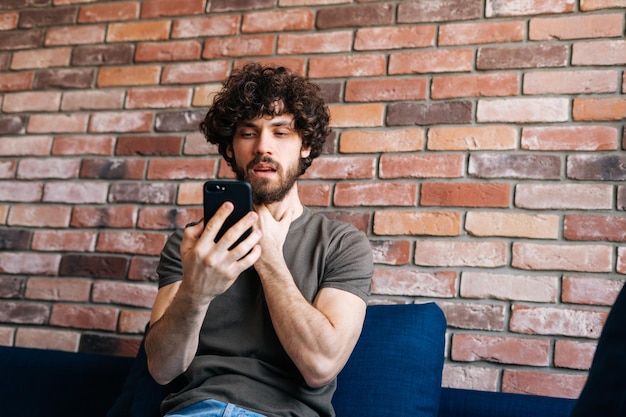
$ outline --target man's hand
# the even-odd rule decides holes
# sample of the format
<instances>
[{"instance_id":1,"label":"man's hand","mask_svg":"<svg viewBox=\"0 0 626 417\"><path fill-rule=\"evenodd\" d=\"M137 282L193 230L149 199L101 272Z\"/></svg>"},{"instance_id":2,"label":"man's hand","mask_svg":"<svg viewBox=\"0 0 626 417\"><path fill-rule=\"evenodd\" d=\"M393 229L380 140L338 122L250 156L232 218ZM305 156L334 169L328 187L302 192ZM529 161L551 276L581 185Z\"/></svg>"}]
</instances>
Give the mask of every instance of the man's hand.
<instances>
[{"instance_id":1,"label":"man's hand","mask_svg":"<svg viewBox=\"0 0 626 417\"><path fill-rule=\"evenodd\" d=\"M216 236L223 223L233 210L233 203L227 202L221 206L213 217L207 221L205 228L202 222L186 228L182 240L180 250L182 262L183 278L181 289L199 297L202 303L210 302L214 298L228 290L240 274L254 264L261 254L261 247L257 245L262 233L255 225L259 215L252 211L230 228L218 242L214 242ZM254 229L249 236L229 251L233 244L250 228Z\"/></svg>"},{"instance_id":2,"label":"man's hand","mask_svg":"<svg viewBox=\"0 0 626 417\"><path fill-rule=\"evenodd\" d=\"M263 236L260 241L261 251L261 255L254 267L261 268L269 263L273 263L274 267L278 264L284 264L283 248L289 228L294 218L294 211L291 207L285 211L280 219L276 220L265 205L259 205L254 207L258 215L258 220L257 224Z\"/></svg>"}]
</instances>

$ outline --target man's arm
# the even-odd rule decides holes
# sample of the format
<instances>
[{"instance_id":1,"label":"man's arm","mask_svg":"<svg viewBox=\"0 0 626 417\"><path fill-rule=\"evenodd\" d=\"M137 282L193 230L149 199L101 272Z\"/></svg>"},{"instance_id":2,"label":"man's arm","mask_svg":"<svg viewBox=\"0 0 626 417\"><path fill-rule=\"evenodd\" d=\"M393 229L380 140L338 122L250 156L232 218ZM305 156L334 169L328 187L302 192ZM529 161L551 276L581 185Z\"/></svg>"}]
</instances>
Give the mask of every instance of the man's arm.
<instances>
[{"instance_id":1,"label":"man's arm","mask_svg":"<svg viewBox=\"0 0 626 417\"><path fill-rule=\"evenodd\" d=\"M303 376L307 384L312 387L320 387L333 380L346 363L360 335L366 311L366 304L360 297L343 290L332 288L321 288L312 304L306 300L297 286L285 261L282 250L287 231L292 220L292 212L287 212L277 223L266 208L258 207L259 224L264 236L261 241L262 253L255 266L262 283L273 325L282 345Z\"/></svg>"},{"instance_id":2,"label":"man's arm","mask_svg":"<svg viewBox=\"0 0 626 417\"><path fill-rule=\"evenodd\" d=\"M200 330L210 304L213 299L227 290L242 272L251 266L260 257L260 247L256 245L260 237L260 232L256 229L242 242L231 250L228 250L246 230L253 226L257 218L256 213L251 212L236 224L222 237L218 243L213 243L217 232L232 210L232 204L226 202L204 228L202 223L186 228L180 247L182 266L182 280L165 286L159 289L152 310L149 330L146 335L145 346L150 373L157 382L165 384L177 377L187 369L194 357L197 350Z\"/></svg>"}]
</instances>

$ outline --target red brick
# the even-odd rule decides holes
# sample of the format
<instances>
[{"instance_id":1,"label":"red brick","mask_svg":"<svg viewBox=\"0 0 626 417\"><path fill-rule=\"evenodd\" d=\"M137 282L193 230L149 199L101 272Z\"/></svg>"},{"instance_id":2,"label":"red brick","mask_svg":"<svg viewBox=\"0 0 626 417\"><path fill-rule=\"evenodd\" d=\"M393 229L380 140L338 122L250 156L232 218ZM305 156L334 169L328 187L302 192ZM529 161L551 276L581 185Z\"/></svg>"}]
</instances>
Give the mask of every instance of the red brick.
<instances>
[{"instance_id":1,"label":"red brick","mask_svg":"<svg viewBox=\"0 0 626 417\"><path fill-rule=\"evenodd\" d=\"M513 305L510 326L511 331L519 333L547 335L559 335L588 338L598 338L603 327L608 312L593 310L571 309L566 309L553 307L531 306Z\"/></svg>"},{"instance_id":2,"label":"red brick","mask_svg":"<svg viewBox=\"0 0 626 417\"><path fill-rule=\"evenodd\" d=\"M584 94L618 92L617 75L616 71L610 70L598 70L596 71L569 71L535 72L526 74L524 78L524 94Z\"/></svg>"},{"instance_id":3,"label":"red brick","mask_svg":"<svg viewBox=\"0 0 626 417\"><path fill-rule=\"evenodd\" d=\"M563 276L562 298L563 302L578 304L597 305L612 306L624 284L624 281L611 279L576 276Z\"/></svg>"},{"instance_id":4,"label":"red brick","mask_svg":"<svg viewBox=\"0 0 626 417\"><path fill-rule=\"evenodd\" d=\"M140 181L132 182L118 182L111 185L109 196L109 202L118 203L160 204L173 204L175 197L177 184L170 182L156 182L148 183Z\"/></svg>"},{"instance_id":5,"label":"red brick","mask_svg":"<svg viewBox=\"0 0 626 417\"><path fill-rule=\"evenodd\" d=\"M184 108L189 107L193 90L189 88L147 88L143 89L132 89L127 92L126 108L130 109L147 108Z\"/></svg>"},{"instance_id":6,"label":"red brick","mask_svg":"<svg viewBox=\"0 0 626 417\"><path fill-rule=\"evenodd\" d=\"M91 25L87 26L81 26L73 27L69 26L63 27L52 27L47 30L44 42L45 46L71 45L86 44L93 44L102 43L105 37L106 27L105 25Z\"/></svg>"},{"instance_id":7,"label":"red brick","mask_svg":"<svg viewBox=\"0 0 626 417\"><path fill-rule=\"evenodd\" d=\"M161 68L157 66L149 66L144 66L123 67L107 68L101 68L98 74L97 83L99 87L147 85L158 84Z\"/></svg>"},{"instance_id":8,"label":"red brick","mask_svg":"<svg viewBox=\"0 0 626 417\"><path fill-rule=\"evenodd\" d=\"M29 158L20 160L19 167L17 173L17 178L22 179L39 179L48 178L69 179L76 178L79 170L80 162L78 159L46 158L45 159L33 158Z\"/></svg>"},{"instance_id":9,"label":"red brick","mask_svg":"<svg viewBox=\"0 0 626 417\"><path fill-rule=\"evenodd\" d=\"M547 2L540 0L487 0L486 7L486 17L514 16L520 16L542 14L565 13L573 12L575 5L573 1L567 1Z\"/></svg>"},{"instance_id":10,"label":"red brick","mask_svg":"<svg viewBox=\"0 0 626 417\"><path fill-rule=\"evenodd\" d=\"M462 272L461 280L460 295L466 298L477 298L524 301L550 303L554 303L558 300L559 290L559 280L557 275L551 276L536 276L472 272Z\"/></svg>"},{"instance_id":11,"label":"red brick","mask_svg":"<svg viewBox=\"0 0 626 417\"><path fill-rule=\"evenodd\" d=\"M478 178L507 178L530 179L551 179L556 180L560 178L562 162L561 158L555 155L535 155L521 154L509 155L493 152L495 153L471 154L467 171L470 176Z\"/></svg>"},{"instance_id":12,"label":"red brick","mask_svg":"<svg viewBox=\"0 0 626 417\"><path fill-rule=\"evenodd\" d=\"M572 66L590 66L599 65L603 66L614 65L626 65L626 40L602 40L604 41L581 42L573 44L572 55Z\"/></svg>"},{"instance_id":13,"label":"red brick","mask_svg":"<svg viewBox=\"0 0 626 417\"><path fill-rule=\"evenodd\" d=\"M386 68L386 60L384 56L379 54L368 54L364 55L358 55L323 57L315 57L310 59L309 64L309 77L314 78L356 77L375 76L380 76L385 74Z\"/></svg>"},{"instance_id":14,"label":"red brick","mask_svg":"<svg viewBox=\"0 0 626 417\"><path fill-rule=\"evenodd\" d=\"M472 70L474 52L469 49L458 49L454 50L439 50L412 52L400 52L392 53L389 58L389 74L393 75L400 74L454 72L468 72Z\"/></svg>"},{"instance_id":15,"label":"red brick","mask_svg":"<svg viewBox=\"0 0 626 417\"><path fill-rule=\"evenodd\" d=\"M139 232L124 232L104 231L99 234L96 250L100 252L123 253L128 253L140 255L151 255L155 256L159 255L165 243L167 236L161 233Z\"/></svg>"},{"instance_id":16,"label":"red brick","mask_svg":"<svg viewBox=\"0 0 626 417\"><path fill-rule=\"evenodd\" d=\"M205 0L148 0L142 2L140 19L148 19L166 16L175 16L199 14L203 14Z\"/></svg>"},{"instance_id":17,"label":"red brick","mask_svg":"<svg viewBox=\"0 0 626 417\"><path fill-rule=\"evenodd\" d=\"M61 256L57 254L25 253L0 252L0 272L8 274L21 274L44 275L50 276L57 274L59 267Z\"/></svg>"},{"instance_id":18,"label":"red brick","mask_svg":"<svg viewBox=\"0 0 626 417\"><path fill-rule=\"evenodd\" d=\"M434 274L410 270L388 270L376 269L372 281L372 293L380 295L424 296L427 297L444 297L449 298L453 297L456 292L456 273L452 272L439 272Z\"/></svg>"},{"instance_id":19,"label":"red brick","mask_svg":"<svg viewBox=\"0 0 626 417\"><path fill-rule=\"evenodd\" d=\"M71 222L70 227L87 228L95 228L99 227L114 228L133 228L137 220L137 208L132 206L115 206L99 207L77 206L72 208Z\"/></svg>"},{"instance_id":20,"label":"red brick","mask_svg":"<svg viewBox=\"0 0 626 417\"><path fill-rule=\"evenodd\" d=\"M5 12L0 14L0 31L11 30L16 29L19 18L19 12Z\"/></svg>"},{"instance_id":21,"label":"red brick","mask_svg":"<svg viewBox=\"0 0 626 417\"><path fill-rule=\"evenodd\" d=\"M511 188L510 184L500 183L445 183L437 182L435 183L426 183L422 185L420 200L420 205L425 206L444 206L467 207L508 207L510 202L511 194Z\"/></svg>"},{"instance_id":22,"label":"red brick","mask_svg":"<svg viewBox=\"0 0 626 417\"><path fill-rule=\"evenodd\" d=\"M600 38L617 37L621 36L623 32L622 28L624 20L624 14L600 14L602 15L572 16L549 18L535 18L530 20L529 33L529 39L534 41L539 40L549 40L556 39L563 40L589 38Z\"/></svg>"},{"instance_id":23,"label":"red brick","mask_svg":"<svg viewBox=\"0 0 626 417\"><path fill-rule=\"evenodd\" d=\"M513 245L511 265L516 268L528 270L553 270L587 272L611 272L613 261L613 250L610 246L594 245L570 245L519 243L515 242Z\"/></svg>"},{"instance_id":24,"label":"red brick","mask_svg":"<svg viewBox=\"0 0 626 417\"><path fill-rule=\"evenodd\" d=\"M115 138L111 136L101 136L91 135L89 136L58 136L54 138L54 142L52 148L52 155L112 155L115 142Z\"/></svg>"},{"instance_id":25,"label":"red brick","mask_svg":"<svg viewBox=\"0 0 626 417\"><path fill-rule=\"evenodd\" d=\"M560 217L556 215L544 214L525 214L498 212L483 212L471 211L466 214L465 225L465 229L471 236L500 236L520 238L521 237L535 239L558 239L559 235Z\"/></svg>"},{"instance_id":26,"label":"red brick","mask_svg":"<svg viewBox=\"0 0 626 417\"><path fill-rule=\"evenodd\" d=\"M27 298L37 300L63 301L84 302L89 301L91 288L91 284L88 280L67 278L45 278L33 277L28 280L25 294Z\"/></svg>"},{"instance_id":27,"label":"red brick","mask_svg":"<svg viewBox=\"0 0 626 417\"><path fill-rule=\"evenodd\" d=\"M512 96L516 95L519 88L519 77L515 74L498 73L494 74L467 75L459 76L434 77L432 82L431 95L432 99L441 99L461 97L467 97Z\"/></svg>"},{"instance_id":28,"label":"red brick","mask_svg":"<svg viewBox=\"0 0 626 417\"><path fill-rule=\"evenodd\" d=\"M619 247L617 251L616 271L621 274L626 274L626 248L622 247Z\"/></svg>"},{"instance_id":29,"label":"red brick","mask_svg":"<svg viewBox=\"0 0 626 417\"><path fill-rule=\"evenodd\" d=\"M282 55L322 53L348 52L352 49L353 37L352 32L346 31L336 31L338 32L302 34L282 34L278 36L277 52Z\"/></svg>"},{"instance_id":30,"label":"red brick","mask_svg":"<svg viewBox=\"0 0 626 417\"><path fill-rule=\"evenodd\" d=\"M395 241L397 240L375 240L370 242L372 246L372 250L374 259L374 263L378 264L397 265L405 265L409 263L411 258L411 242L408 240Z\"/></svg>"},{"instance_id":31,"label":"red brick","mask_svg":"<svg viewBox=\"0 0 626 417\"><path fill-rule=\"evenodd\" d=\"M176 156L180 154L182 139L180 136L119 136L114 154L127 156L131 155L146 156Z\"/></svg>"},{"instance_id":32,"label":"red brick","mask_svg":"<svg viewBox=\"0 0 626 417\"><path fill-rule=\"evenodd\" d=\"M476 118L479 123L496 122L519 123L552 122L567 122L570 116L570 101L565 98L555 98L547 97L545 98L510 98L486 100L479 100L476 112Z\"/></svg>"},{"instance_id":33,"label":"red brick","mask_svg":"<svg viewBox=\"0 0 626 417\"><path fill-rule=\"evenodd\" d=\"M99 5L87 5L81 6L78 17L78 23L133 20L139 18L139 13L140 3L133 1L122 1L109 4L110 3Z\"/></svg>"},{"instance_id":34,"label":"red brick","mask_svg":"<svg viewBox=\"0 0 626 417\"><path fill-rule=\"evenodd\" d=\"M119 304L141 307L151 307L154 302L154 299L158 290L157 286L137 283L98 281L93 284L92 300L96 303Z\"/></svg>"},{"instance_id":35,"label":"red brick","mask_svg":"<svg viewBox=\"0 0 626 417\"><path fill-rule=\"evenodd\" d=\"M193 40L189 41L144 43L140 43L136 48L135 58L136 62L163 61L176 61L199 60L202 48L198 41Z\"/></svg>"},{"instance_id":36,"label":"red brick","mask_svg":"<svg viewBox=\"0 0 626 417\"><path fill-rule=\"evenodd\" d=\"M607 98L578 98L574 99L573 110L573 117L575 121L618 121L626 119L626 98L622 97L611 97ZM626 43L624 48L626 51Z\"/></svg>"},{"instance_id":37,"label":"red brick","mask_svg":"<svg viewBox=\"0 0 626 417\"><path fill-rule=\"evenodd\" d=\"M87 114L34 114L30 116L27 131L30 133L82 133L86 131L89 115Z\"/></svg>"},{"instance_id":38,"label":"red brick","mask_svg":"<svg viewBox=\"0 0 626 417\"><path fill-rule=\"evenodd\" d=\"M392 24L394 16L394 6L390 4L363 4L328 8L322 8L317 12L316 25L318 29L326 29L342 27L367 26L376 26Z\"/></svg>"},{"instance_id":39,"label":"red brick","mask_svg":"<svg viewBox=\"0 0 626 417\"><path fill-rule=\"evenodd\" d=\"M49 314L49 307L42 303L10 302L4 302L0 301L0 322L6 323L25 324L34 324L41 325L45 323Z\"/></svg>"},{"instance_id":40,"label":"red brick","mask_svg":"<svg viewBox=\"0 0 626 417\"><path fill-rule=\"evenodd\" d=\"M537 339L502 336L495 336L471 334L454 334L452 338L451 359L455 361L461 361L470 362L481 361L532 366L548 366L549 364L551 346L549 340L543 340Z\"/></svg>"},{"instance_id":41,"label":"red brick","mask_svg":"<svg viewBox=\"0 0 626 417\"><path fill-rule=\"evenodd\" d=\"M142 21L123 23L113 23L109 24L107 33L106 42L121 42L146 41L167 40L171 27L171 22L167 20L154 20L152 21Z\"/></svg>"},{"instance_id":42,"label":"red brick","mask_svg":"<svg viewBox=\"0 0 626 417\"><path fill-rule=\"evenodd\" d=\"M171 230L177 228L181 228L191 222L198 221L203 218L203 212L201 207L180 208L152 207L147 207L140 210L137 225L138 229L161 230Z\"/></svg>"},{"instance_id":43,"label":"red brick","mask_svg":"<svg viewBox=\"0 0 626 417\"><path fill-rule=\"evenodd\" d=\"M526 127L522 128L521 148L527 150L560 151L597 151L616 150L618 145L618 132L616 128L609 126L558 126L554 127Z\"/></svg>"},{"instance_id":44,"label":"red brick","mask_svg":"<svg viewBox=\"0 0 626 417\"><path fill-rule=\"evenodd\" d=\"M14 181L10 182L4 181L0 190L0 201L7 202L39 202L41 198L43 188L43 184L38 182L28 182Z\"/></svg>"},{"instance_id":45,"label":"red brick","mask_svg":"<svg viewBox=\"0 0 626 417\"><path fill-rule=\"evenodd\" d=\"M449 387L463 389L470 389L484 391L497 391L499 384L499 370L493 367L465 366L460 366L457 364L445 363L442 375L442 387Z\"/></svg>"},{"instance_id":46,"label":"red brick","mask_svg":"<svg viewBox=\"0 0 626 417\"><path fill-rule=\"evenodd\" d=\"M117 308L107 307L91 306L83 305L60 304L55 304L52 309L52 313L50 317L50 325L63 327L67 327L81 329L98 330L115 331L117 322L118 312Z\"/></svg>"},{"instance_id":47,"label":"red brick","mask_svg":"<svg viewBox=\"0 0 626 417\"><path fill-rule=\"evenodd\" d=\"M415 206L417 198L417 185L409 183L396 183L392 182L378 183L353 183L342 182L335 185L334 200L334 204L338 206Z\"/></svg>"},{"instance_id":48,"label":"red brick","mask_svg":"<svg viewBox=\"0 0 626 417\"><path fill-rule=\"evenodd\" d=\"M461 155L428 154L426 155L382 155L379 164L380 177L384 179L403 178L458 178L463 176L465 156Z\"/></svg>"},{"instance_id":49,"label":"red brick","mask_svg":"<svg viewBox=\"0 0 626 417\"><path fill-rule=\"evenodd\" d=\"M34 72L20 72L18 73L10 73L0 74L0 91L6 92L11 91L30 90L32 87Z\"/></svg>"},{"instance_id":50,"label":"red brick","mask_svg":"<svg viewBox=\"0 0 626 417\"><path fill-rule=\"evenodd\" d=\"M162 71L161 84L189 84L222 81L226 79L230 71L229 61L212 60L208 62L201 62L166 65Z\"/></svg>"},{"instance_id":51,"label":"red brick","mask_svg":"<svg viewBox=\"0 0 626 417\"><path fill-rule=\"evenodd\" d=\"M320 206L325 207L330 205L332 194L332 189L329 184L311 183L301 183L298 188L300 198L303 204L307 206Z\"/></svg>"},{"instance_id":52,"label":"red brick","mask_svg":"<svg viewBox=\"0 0 626 417\"><path fill-rule=\"evenodd\" d=\"M200 17L181 18L174 21L171 36L173 39L182 38L199 38L207 36L220 36L233 35L237 34L238 29L240 25L241 16L233 14L234 15L208 15Z\"/></svg>"},{"instance_id":53,"label":"red brick","mask_svg":"<svg viewBox=\"0 0 626 417\"><path fill-rule=\"evenodd\" d=\"M441 25L439 29L438 44L441 46L456 45L479 44L518 42L523 40L526 32L524 22L518 21L511 21L507 22L484 22L456 23Z\"/></svg>"},{"instance_id":54,"label":"red brick","mask_svg":"<svg viewBox=\"0 0 626 417\"><path fill-rule=\"evenodd\" d=\"M345 102L351 102L391 101L406 100L418 100L425 99L427 95L427 80L424 78L412 78L410 79L387 79L375 80L369 79L365 80L357 79L347 81L345 89Z\"/></svg>"},{"instance_id":55,"label":"red brick","mask_svg":"<svg viewBox=\"0 0 626 417\"><path fill-rule=\"evenodd\" d=\"M441 240L437 241L427 240L416 241L415 247L415 254L414 264L422 266L455 267L480 267L491 268L503 266L507 264L508 246L507 242L493 241L447 241Z\"/></svg>"},{"instance_id":56,"label":"red brick","mask_svg":"<svg viewBox=\"0 0 626 417\"><path fill-rule=\"evenodd\" d=\"M151 112L104 112L92 114L89 124L89 132L101 133L104 132L149 132L152 128L154 116Z\"/></svg>"},{"instance_id":57,"label":"red brick","mask_svg":"<svg viewBox=\"0 0 626 417\"><path fill-rule=\"evenodd\" d=\"M383 120L385 108L383 105L377 104L356 104L352 105L330 105L329 107L331 115L331 127L376 127L383 126Z\"/></svg>"},{"instance_id":58,"label":"red brick","mask_svg":"<svg viewBox=\"0 0 626 417\"><path fill-rule=\"evenodd\" d=\"M14 178L15 176L16 169L17 165L17 161L13 160L14 161L4 161L0 162L0 178L7 179Z\"/></svg>"},{"instance_id":59,"label":"red brick","mask_svg":"<svg viewBox=\"0 0 626 417\"><path fill-rule=\"evenodd\" d=\"M424 130L419 128L408 128L406 129L386 129L382 131L348 130L342 132L339 143L339 151L342 153L372 153L395 152L410 152L422 150L424 143Z\"/></svg>"},{"instance_id":60,"label":"red brick","mask_svg":"<svg viewBox=\"0 0 626 417\"><path fill-rule=\"evenodd\" d=\"M108 184L103 182L90 181L72 182L47 182L44 191L43 202L74 203L82 204L87 203L106 203L107 199Z\"/></svg>"},{"instance_id":61,"label":"red brick","mask_svg":"<svg viewBox=\"0 0 626 417\"><path fill-rule=\"evenodd\" d=\"M463 301L459 302L450 301L446 302L439 301L438 304L442 309L445 315L447 322L449 328L454 328L478 330L500 331L504 330L506 312L503 304L472 303Z\"/></svg>"},{"instance_id":62,"label":"red brick","mask_svg":"<svg viewBox=\"0 0 626 417\"><path fill-rule=\"evenodd\" d=\"M608 241L621 242L626 242L626 220L623 216L572 214L564 216L564 238L568 240Z\"/></svg>"},{"instance_id":63,"label":"red brick","mask_svg":"<svg viewBox=\"0 0 626 417\"><path fill-rule=\"evenodd\" d=\"M288 9L280 11L258 12L244 14L243 21L241 29L242 33L269 32L296 31L314 29L315 14L311 10L303 9Z\"/></svg>"},{"instance_id":64,"label":"red brick","mask_svg":"<svg viewBox=\"0 0 626 417\"><path fill-rule=\"evenodd\" d=\"M78 350L80 336L80 332L50 329L23 328L19 328L16 333L15 340L15 346L19 347L74 352Z\"/></svg>"},{"instance_id":65,"label":"red brick","mask_svg":"<svg viewBox=\"0 0 626 417\"><path fill-rule=\"evenodd\" d=\"M482 1L448 1L426 2L421 1L413 2L401 2L398 6L398 22L402 23L413 22L442 22L454 20L466 20L479 18L482 14Z\"/></svg>"},{"instance_id":66,"label":"red brick","mask_svg":"<svg viewBox=\"0 0 626 417\"><path fill-rule=\"evenodd\" d=\"M554 364L556 367L582 370L587 370L590 368L596 348L596 343L565 340L557 340L555 344L554 353Z\"/></svg>"},{"instance_id":67,"label":"red brick","mask_svg":"<svg viewBox=\"0 0 626 417\"><path fill-rule=\"evenodd\" d=\"M195 159L185 158L179 159L155 159L150 161L149 164L146 178L150 180L185 179L205 179L215 174L217 167L216 160Z\"/></svg>"},{"instance_id":68,"label":"red brick","mask_svg":"<svg viewBox=\"0 0 626 417\"><path fill-rule=\"evenodd\" d=\"M613 189L611 185L597 184L517 184L515 191L515 206L519 208L530 209L577 209L584 210L605 209L610 210L613 205Z\"/></svg>"},{"instance_id":69,"label":"red brick","mask_svg":"<svg viewBox=\"0 0 626 417\"><path fill-rule=\"evenodd\" d=\"M468 126L458 127L433 127L429 129L427 148L431 150L447 151L452 150L503 150L516 148L518 134L517 129L511 126L501 125L497 126L475 127Z\"/></svg>"},{"instance_id":70,"label":"red brick","mask_svg":"<svg viewBox=\"0 0 626 417\"><path fill-rule=\"evenodd\" d=\"M436 28L433 25L415 26L382 27L374 28L361 28L357 30L354 45L354 50L383 50L428 47L434 45Z\"/></svg>"},{"instance_id":71,"label":"red brick","mask_svg":"<svg viewBox=\"0 0 626 417\"><path fill-rule=\"evenodd\" d=\"M71 209L69 206L55 205L43 205L15 205L11 210L8 219L8 224L14 226L45 227L53 227L58 228L63 227L67 227L69 224Z\"/></svg>"},{"instance_id":72,"label":"red brick","mask_svg":"<svg viewBox=\"0 0 626 417\"><path fill-rule=\"evenodd\" d=\"M368 157L345 156L343 157L325 157L317 159L302 177L304 179L369 179L374 178L376 162L373 157Z\"/></svg>"},{"instance_id":73,"label":"red brick","mask_svg":"<svg viewBox=\"0 0 626 417\"><path fill-rule=\"evenodd\" d=\"M580 0L580 6L581 10L586 11L605 9L610 8L623 7L623 0Z\"/></svg>"},{"instance_id":74,"label":"red brick","mask_svg":"<svg viewBox=\"0 0 626 417\"><path fill-rule=\"evenodd\" d=\"M374 217L374 225L373 232L377 235L419 235L442 236L459 236L461 228L461 217L459 213L449 212L431 212L404 210L384 210L375 212Z\"/></svg>"},{"instance_id":75,"label":"red brick","mask_svg":"<svg viewBox=\"0 0 626 417\"><path fill-rule=\"evenodd\" d=\"M253 56L264 56L274 54L275 35L262 35L254 36L250 35L248 36L243 36L220 38L208 38L205 42L202 54L202 59L210 60L228 57Z\"/></svg>"},{"instance_id":76,"label":"red brick","mask_svg":"<svg viewBox=\"0 0 626 417\"><path fill-rule=\"evenodd\" d=\"M121 333L127 333L142 334L145 332L146 326L150 319L150 311L122 310L119 317L118 330Z\"/></svg>"},{"instance_id":77,"label":"red brick","mask_svg":"<svg viewBox=\"0 0 626 417\"><path fill-rule=\"evenodd\" d=\"M11 70L19 70L35 68L44 68L68 66L70 61L71 48L66 48L60 47L58 48L52 48L24 51L19 51L14 53L11 63Z\"/></svg>"},{"instance_id":78,"label":"red brick","mask_svg":"<svg viewBox=\"0 0 626 417\"><path fill-rule=\"evenodd\" d=\"M159 279L156 272L159 260L153 257L133 257L130 264L127 279L135 281L148 281L155 282ZM196 220L200 220L201 216L196 217Z\"/></svg>"},{"instance_id":79,"label":"red brick","mask_svg":"<svg viewBox=\"0 0 626 417\"><path fill-rule=\"evenodd\" d=\"M49 251L72 251L89 252L95 250L96 232L84 231L60 230L40 230L35 232L33 239L32 246L32 250Z\"/></svg>"},{"instance_id":80,"label":"red brick","mask_svg":"<svg viewBox=\"0 0 626 417\"><path fill-rule=\"evenodd\" d=\"M583 387L586 380L586 375L566 374L559 374L543 372L537 372L521 370L505 370L503 374L502 385L502 391L522 394L539 395L553 397L577 399Z\"/></svg>"}]
</instances>

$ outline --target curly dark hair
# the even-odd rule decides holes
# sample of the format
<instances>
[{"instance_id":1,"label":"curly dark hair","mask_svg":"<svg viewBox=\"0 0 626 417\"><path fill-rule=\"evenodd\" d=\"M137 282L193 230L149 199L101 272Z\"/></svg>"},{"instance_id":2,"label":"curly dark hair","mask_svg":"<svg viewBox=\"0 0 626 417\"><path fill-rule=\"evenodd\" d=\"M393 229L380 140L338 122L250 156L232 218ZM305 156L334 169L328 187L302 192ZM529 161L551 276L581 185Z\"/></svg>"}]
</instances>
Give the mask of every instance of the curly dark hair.
<instances>
[{"instance_id":1,"label":"curly dark hair","mask_svg":"<svg viewBox=\"0 0 626 417\"><path fill-rule=\"evenodd\" d=\"M199 128L209 143L217 145L220 153L229 165L233 166L234 160L226 151L231 148L235 130L241 122L268 115L272 117L287 113L294 115L294 129L300 134L304 147L311 147L309 156L300 160L300 175L302 175L311 164L313 159L321 154L325 141L331 130L329 126L330 114L327 106L321 96L319 87L284 67L263 66L257 63L252 63L234 71L215 98Z\"/></svg>"}]
</instances>

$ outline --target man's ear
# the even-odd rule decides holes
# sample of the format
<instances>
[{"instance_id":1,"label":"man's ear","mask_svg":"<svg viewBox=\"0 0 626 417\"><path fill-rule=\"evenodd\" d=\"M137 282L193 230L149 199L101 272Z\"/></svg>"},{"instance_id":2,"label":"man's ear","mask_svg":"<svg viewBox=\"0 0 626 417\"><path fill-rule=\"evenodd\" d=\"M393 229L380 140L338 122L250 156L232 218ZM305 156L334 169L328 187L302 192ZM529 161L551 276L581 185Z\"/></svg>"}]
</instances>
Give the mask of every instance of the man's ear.
<instances>
[{"instance_id":1,"label":"man's ear","mask_svg":"<svg viewBox=\"0 0 626 417\"><path fill-rule=\"evenodd\" d=\"M310 155L311 151L311 148L312 147L303 145L301 148L301 158L306 158Z\"/></svg>"},{"instance_id":2,"label":"man's ear","mask_svg":"<svg viewBox=\"0 0 626 417\"><path fill-rule=\"evenodd\" d=\"M233 149L231 145L228 145L226 148L225 152L227 157L231 159L234 159L234 154Z\"/></svg>"}]
</instances>

